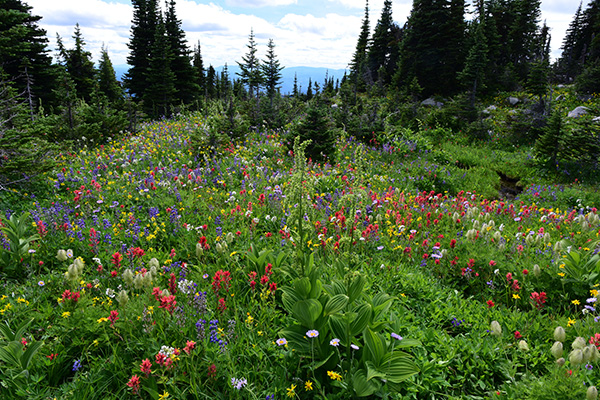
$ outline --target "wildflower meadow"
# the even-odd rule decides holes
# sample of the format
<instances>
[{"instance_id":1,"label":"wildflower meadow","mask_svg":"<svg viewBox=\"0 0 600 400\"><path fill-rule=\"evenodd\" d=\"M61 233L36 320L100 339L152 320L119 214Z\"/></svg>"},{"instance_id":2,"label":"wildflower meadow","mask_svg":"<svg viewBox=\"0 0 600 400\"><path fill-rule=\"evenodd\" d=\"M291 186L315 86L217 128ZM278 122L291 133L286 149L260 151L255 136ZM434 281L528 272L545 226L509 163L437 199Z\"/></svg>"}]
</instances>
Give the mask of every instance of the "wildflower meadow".
<instances>
[{"instance_id":1,"label":"wildflower meadow","mask_svg":"<svg viewBox=\"0 0 600 400\"><path fill-rule=\"evenodd\" d=\"M565 199L573 187L532 183L513 199L502 199L481 181L484 168L465 170L467 152L461 161L441 162L444 152L460 152L460 141L448 141L436 148L413 138L367 145L342 135L337 139L335 157L321 164L305 156L306 142L288 143L283 131L256 127L242 141L212 144L205 136L207 119L196 113L146 124L141 131L75 153L63 152L57 168L43 176L44 184L29 192L13 190L3 198L0 218L2 281L0 288L0 397L8 399L333 399L378 398L386 399L581 398L593 395L600 380L600 311L597 306L600 283L600 217L593 201ZM500 150L480 156L491 162L504 157Z\"/></svg>"}]
</instances>

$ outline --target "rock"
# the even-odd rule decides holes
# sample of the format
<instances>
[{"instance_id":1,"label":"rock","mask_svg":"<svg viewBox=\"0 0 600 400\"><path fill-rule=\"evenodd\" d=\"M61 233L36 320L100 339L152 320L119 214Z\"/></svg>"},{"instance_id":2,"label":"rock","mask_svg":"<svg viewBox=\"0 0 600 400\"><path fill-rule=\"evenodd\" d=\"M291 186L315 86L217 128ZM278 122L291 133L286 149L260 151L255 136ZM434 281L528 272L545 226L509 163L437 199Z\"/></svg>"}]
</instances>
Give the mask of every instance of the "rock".
<instances>
[{"instance_id":1,"label":"rock","mask_svg":"<svg viewBox=\"0 0 600 400\"><path fill-rule=\"evenodd\" d=\"M497 110L497 107L494 105L490 105L482 111L482 112L486 114L490 114L493 111Z\"/></svg>"},{"instance_id":2,"label":"rock","mask_svg":"<svg viewBox=\"0 0 600 400\"><path fill-rule=\"evenodd\" d=\"M557 96L555 99L555 101L561 101L565 99L565 96L561 94L562 95Z\"/></svg>"},{"instance_id":3,"label":"rock","mask_svg":"<svg viewBox=\"0 0 600 400\"><path fill-rule=\"evenodd\" d=\"M443 103L435 101L433 98L429 98L421 102L421 105L424 106L430 106L440 108L443 106Z\"/></svg>"},{"instance_id":4,"label":"rock","mask_svg":"<svg viewBox=\"0 0 600 400\"><path fill-rule=\"evenodd\" d=\"M568 117L573 118L577 118L583 115L587 114L588 108L583 106L578 106L580 107L576 107L575 109L568 113Z\"/></svg>"},{"instance_id":5,"label":"rock","mask_svg":"<svg viewBox=\"0 0 600 400\"><path fill-rule=\"evenodd\" d=\"M600 123L600 117L596 117L591 120L596 123Z\"/></svg>"},{"instance_id":6,"label":"rock","mask_svg":"<svg viewBox=\"0 0 600 400\"><path fill-rule=\"evenodd\" d=\"M507 98L508 103L513 106L519 103L520 100L517 98L512 96Z\"/></svg>"},{"instance_id":7,"label":"rock","mask_svg":"<svg viewBox=\"0 0 600 400\"><path fill-rule=\"evenodd\" d=\"M336 105L335 103L331 105L331 108L336 109L339 107L337 103Z\"/></svg>"}]
</instances>

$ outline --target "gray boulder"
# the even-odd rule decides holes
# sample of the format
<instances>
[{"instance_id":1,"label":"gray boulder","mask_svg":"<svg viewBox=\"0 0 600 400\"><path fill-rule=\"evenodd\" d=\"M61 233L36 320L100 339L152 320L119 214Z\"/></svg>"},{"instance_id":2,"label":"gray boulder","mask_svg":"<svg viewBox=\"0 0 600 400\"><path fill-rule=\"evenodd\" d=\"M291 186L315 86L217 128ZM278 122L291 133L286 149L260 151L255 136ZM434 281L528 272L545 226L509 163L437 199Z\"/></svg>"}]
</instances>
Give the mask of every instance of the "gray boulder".
<instances>
[{"instance_id":1,"label":"gray boulder","mask_svg":"<svg viewBox=\"0 0 600 400\"><path fill-rule=\"evenodd\" d=\"M508 103L513 106L519 103L521 101L517 98L512 96L507 98Z\"/></svg>"},{"instance_id":2,"label":"gray boulder","mask_svg":"<svg viewBox=\"0 0 600 400\"><path fill-rule=\"evenodd\" d=\"M490 114L493 111L497 110L497 107L494 105L490 105L482 111L482 112L486 114Z\"/></svg>"},{"instance_id":3,"label":"gray boulder","mask_svg":"<svg viewBox=\"0 0 600 400\"><path fill-rule=\"evenodd\" d=\"M573 118L577 118L583 115L587 114L588 108L584 106L578 106L580 107L576 107L575 109L568 113L568 117Z\"/></svg>"},{"instance_id":4,"label":"gray boulder","mask_svg":"<svg viewBox=\"0 0 600 400\"><path fill-rule=\"evenodd\" d=\"M443 103L435 101L433 98L429 98L419 103L423 106L430 106L440 108L443 106Z\"/></svg>"}]
</instances>

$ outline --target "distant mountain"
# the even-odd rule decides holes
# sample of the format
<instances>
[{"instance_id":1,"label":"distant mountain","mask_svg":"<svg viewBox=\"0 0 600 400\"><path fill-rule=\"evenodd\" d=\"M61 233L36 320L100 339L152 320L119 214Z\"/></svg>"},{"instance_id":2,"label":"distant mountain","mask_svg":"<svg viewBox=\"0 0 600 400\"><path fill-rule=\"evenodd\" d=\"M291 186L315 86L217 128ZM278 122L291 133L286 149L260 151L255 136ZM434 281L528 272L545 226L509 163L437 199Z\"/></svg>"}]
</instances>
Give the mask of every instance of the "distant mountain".
<instances>
[{"instance_id":1,"label":"distant mountain","mask_svg":"<svg viewBox=\"0 0 600 400\"><path fill-rule=\"evenodd\" d=\"M282 84L280 90L282 94L290 94L293 90L294 77L297 75L298 85L302 92L306 91L310 79L318 84L322 88L326 76L341 80L347 70L343 69L330 69L318 67L291 67L282 69ZM129 66L125 64L123 65L114 65L115 72L118 80L122 80L123 75L127 72ZM240 72L240 67L237 64L233 65L228 65L228 71L231 79L237 78L236 73ZM214 69L219 73L223 70L224 66L219 66Z\"/></svg>"}]
</instances>

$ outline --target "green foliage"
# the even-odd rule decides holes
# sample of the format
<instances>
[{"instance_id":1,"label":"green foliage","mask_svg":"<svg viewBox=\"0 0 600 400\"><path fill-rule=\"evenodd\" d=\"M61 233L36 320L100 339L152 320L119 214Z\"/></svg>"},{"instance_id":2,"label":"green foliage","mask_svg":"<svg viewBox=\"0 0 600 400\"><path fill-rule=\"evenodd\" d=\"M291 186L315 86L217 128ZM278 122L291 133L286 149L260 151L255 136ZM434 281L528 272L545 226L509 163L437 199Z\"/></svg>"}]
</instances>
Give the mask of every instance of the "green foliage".
<instances>
[{"instance_id":1,"label":"green foliage","mask_svg":"<svg viewBox=\"0 0 600 400\"><path fill-rule=\"evenodd\" d=\"M0 259L1 263L0 273L13 277L23 277L27 271L24 268L24 259L30 258L29 251L32 243L42 238L37 234L30 235L28 232L30 227L29 222L30 213L25 213L19 217L13 214L10 218L0 225L0 232L2 232L8 241L9 245L9 249L0 249Z\"/></svg>"},{"instance_id":2,"label":"green foliage","mask_svg":"<svg viewBox=\"0 0 600 400\"><path fill-rule=\"evenodd\" d=\"M600 61L589 65L578 75L575 81L575 87L576 91L580 93L587 94L600 93Z\"/></svg>"},{"instance_id":3,"label":"green foliage","mask_svg":"<svg viewBox=\"0 0 600 400\"><path fill-rule=\"evenodd\" d=\"M310 144L306 148L306 156L315 161L323 161L328 160L330 161L335 152L335 132L332 128L330 120L325 111L324 106L315 101L308 108L305 115L297 120L290 132L291 137L299 137L301 142L311 140Z\"/></svg>"}]
</instances>

